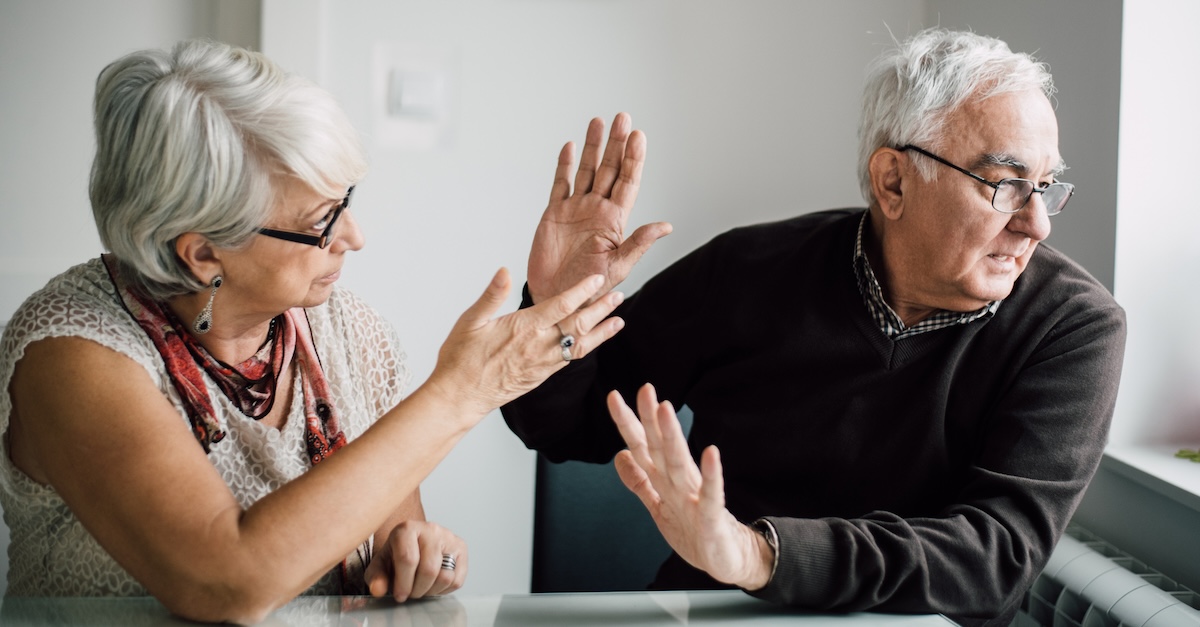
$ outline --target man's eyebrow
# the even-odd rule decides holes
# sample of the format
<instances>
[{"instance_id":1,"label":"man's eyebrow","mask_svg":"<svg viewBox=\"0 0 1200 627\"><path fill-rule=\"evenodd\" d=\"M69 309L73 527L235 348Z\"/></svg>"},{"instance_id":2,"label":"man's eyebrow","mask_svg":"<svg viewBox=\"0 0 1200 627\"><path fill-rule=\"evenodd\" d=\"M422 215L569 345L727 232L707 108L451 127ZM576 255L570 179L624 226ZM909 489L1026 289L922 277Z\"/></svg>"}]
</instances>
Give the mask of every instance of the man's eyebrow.
<instances>
[{"instance_id":1,"label":"man's eyebrow","mask_svg":"<svg viewBox=\"0 0 1200 627\"><path fill-rule=\"evenodd\" d=\"M1028 176L1030 169L1028 165L1015 156L1005 153L985 153L976 161L975 168L998 167L1006 167L1015 170L1023 177ZM1064 161L1060 159L1050 173L1056 180L1067 168Z\"/></svg>"}]
</instances>

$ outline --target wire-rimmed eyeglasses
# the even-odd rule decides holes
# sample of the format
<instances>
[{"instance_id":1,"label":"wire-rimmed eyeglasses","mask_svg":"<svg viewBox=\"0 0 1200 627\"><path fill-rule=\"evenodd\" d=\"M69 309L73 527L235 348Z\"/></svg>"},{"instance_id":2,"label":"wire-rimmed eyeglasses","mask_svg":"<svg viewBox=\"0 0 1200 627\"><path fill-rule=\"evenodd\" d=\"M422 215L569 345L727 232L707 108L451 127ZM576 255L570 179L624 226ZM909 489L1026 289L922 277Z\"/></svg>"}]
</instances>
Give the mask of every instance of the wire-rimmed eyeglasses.
<instances>
[{"instance_id":1,"label":"wire-rimmed eyeglasses","mask_svg":"<svg viewBox=\"0 0 1200 627\"><path fill-rule=\"evenodd\" d=\"M1055 182L1040 188L1035 182L1021 178L1006 178L993 182L954 164L930 152L910 144L900 148L900 150L913 150L942 164L960 172L994 189L992 200L992 207L1001 213L1010 214L1016 213L1026 206L1034 193L1040 193L1048 216L1056 215L1062 211L1074 192L1074 184L1062 182Z\"/></svg>"},{"instance_id":2,"label":"wire-rimmed eyeglasses","mask_svg":"<svg viewBox=\"0 0 1200 627\"><path fill-rule=\"evenodd\" d=\"M315 246L323 249L327 247L332 239L333 229L339 217L349 207L356 186L351 186L342 200L326 217L327 223L320 235L283 230L264 227L257 229L257 233L278 239Z\"/></svg>"}]
</instances>

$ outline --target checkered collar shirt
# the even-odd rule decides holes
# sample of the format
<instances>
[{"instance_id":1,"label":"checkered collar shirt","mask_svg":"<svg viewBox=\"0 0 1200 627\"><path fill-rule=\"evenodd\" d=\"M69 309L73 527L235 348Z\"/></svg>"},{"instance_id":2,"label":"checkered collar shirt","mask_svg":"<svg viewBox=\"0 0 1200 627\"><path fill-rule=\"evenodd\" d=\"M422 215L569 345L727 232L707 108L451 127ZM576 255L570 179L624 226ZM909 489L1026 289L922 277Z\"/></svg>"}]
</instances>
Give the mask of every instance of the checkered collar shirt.
<instances>
[{"instance_id":1,"label":"checkered collar shirt","mask_svg":"<svg viewBox=\"0 0 1200 627\"><path fill-rule=\"evenodd\" d=\"M853 262L859 288L871 317L879 328L892 340L896 340L961 324L968 324L977 320L989 318L994 315L1002 301L998 300L972 312L963 312L939 311L910 327L906 327L900 318L884 299L882 289L871 267L863 245L863 233L869 217L869 210L863 214L859 224L854 249Z\"/></svg>"}]
</instances>

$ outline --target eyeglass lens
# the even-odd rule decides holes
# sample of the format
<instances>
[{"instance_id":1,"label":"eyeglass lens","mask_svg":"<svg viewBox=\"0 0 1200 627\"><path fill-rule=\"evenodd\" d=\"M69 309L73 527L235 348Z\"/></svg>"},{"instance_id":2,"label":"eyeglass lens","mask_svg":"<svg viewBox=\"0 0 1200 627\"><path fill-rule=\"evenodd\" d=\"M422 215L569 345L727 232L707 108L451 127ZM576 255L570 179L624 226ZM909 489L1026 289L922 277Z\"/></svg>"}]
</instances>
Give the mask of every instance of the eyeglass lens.
<instances>
[{"instance_id":1,"label":"eyeglass lens","mask_svg":"<svg viewBox=\"0 0 1200 627\"><path fill-rule=\"evenodd\" d=\"M331 217L329 222L322 234L318 246L323 249L326 248L331 241L335 225L345 208L345 205L341 205L336 209Z\"/></svg>"},{"instance_id":2,"label":"eyeglass lens","mask_svg":"<svg viewBox=\"0 0 1200 627\"><path fill-rule=\"evenodd\" d=\"M348 209L355 190L355 186L351 186L346 195L331 217L330 221L321 235L318 246L323 249L328 246L332 238L334 227L343 212Z\"/></svg>"},{"instance_id":3,"label":"eyeglass lens","mask_svg":"<svg viewBox=\"0 0 1200 627\"><path fill-rule=\"evenodd\" d=\"M1040 193L1048 215L1055 215L1062 211L1073 192L1073 186L1067 183L1053 183L1044 188L1037 188L1032 181L1025 179L1003 179L998 183L993 200L993 207L1004 213L1014 213L1020 210L1028 203L1035 192Z\"/></svg>"}]
</instances>

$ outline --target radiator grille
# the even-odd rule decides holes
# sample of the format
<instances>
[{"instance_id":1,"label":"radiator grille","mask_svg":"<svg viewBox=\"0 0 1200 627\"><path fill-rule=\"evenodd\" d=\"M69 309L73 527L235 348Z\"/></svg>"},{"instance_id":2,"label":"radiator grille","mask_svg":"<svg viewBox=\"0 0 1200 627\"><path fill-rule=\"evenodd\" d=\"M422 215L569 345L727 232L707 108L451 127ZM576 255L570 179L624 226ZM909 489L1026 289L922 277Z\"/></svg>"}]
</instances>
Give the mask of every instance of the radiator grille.
<instances>
[{"instance_id":1,"label":"radiator grille","mask_svg":"<svg viewBox=\"0 0 1200 627\"><path fill-rule=\"evenodd\" d=\"M1044 570L1027 593L1023 607L1010 627L1200 627L1200 595L1174 581L1081 527L1072 525L1057 545Z\"/></svg>"}]
</instances>

